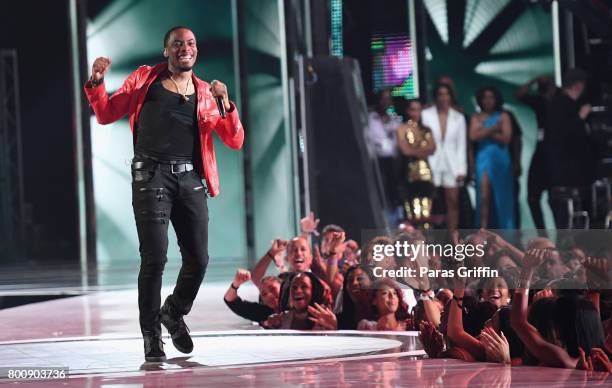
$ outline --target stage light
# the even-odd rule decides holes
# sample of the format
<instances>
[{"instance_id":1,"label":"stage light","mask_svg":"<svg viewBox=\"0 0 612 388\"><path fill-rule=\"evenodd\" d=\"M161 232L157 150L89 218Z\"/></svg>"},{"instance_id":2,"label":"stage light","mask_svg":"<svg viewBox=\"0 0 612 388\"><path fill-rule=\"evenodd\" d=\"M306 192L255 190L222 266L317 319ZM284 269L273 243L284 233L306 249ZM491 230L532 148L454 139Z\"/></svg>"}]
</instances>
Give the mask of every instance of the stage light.
<instances>
[{"instance_id":1,"label":"stage light","mask_svg":"<svg viewBox=\"0 0 612 388\"><path fill-rule=\"evenodd\" d=\"M446 0L424 0L424 4L442 41L446 44L448 43L448 21L446 4Z\"/></svg>"},{"instance_id":2,"label":"stage light","mask_svg":"<svg viewBox=\"0 0 612 388\"><path fill-rule=\"evenodd\" d=\"M342 28L343 19L342 15L343 11L343 7L342 0L331 0L330 5L331 33L331 55L341 57L343 56L343 26Z\"/></svg>"},{"instance_id":3,"label":"stage light","mask_svg":"<svg viewBox=\"0 0 612 388\"><path fill-rule=\"evenodd\" d=\"M464 18L464 38L462 46L465 48L469 46L493 20L508 4L511 0L498 0L494 1L486 0L468 0L466 6Z\"/></svg>"},{"instance_id":4,"label":"stage light","mask_svg":"<svg viewBox=\"0 0 612 388\"><path fill-rule=\"evenodd\" d=\"M527 12L521 15L519 19L510 27L496 43L491 50L491 54L516 54L517 52L533 50L540 48L544 48L550 52L550 43L552 40L552 31L549 25L543 26L537 22L545 15L538 15L544 12L535 8L533 12Z\"/></svg>"}]
</instances>

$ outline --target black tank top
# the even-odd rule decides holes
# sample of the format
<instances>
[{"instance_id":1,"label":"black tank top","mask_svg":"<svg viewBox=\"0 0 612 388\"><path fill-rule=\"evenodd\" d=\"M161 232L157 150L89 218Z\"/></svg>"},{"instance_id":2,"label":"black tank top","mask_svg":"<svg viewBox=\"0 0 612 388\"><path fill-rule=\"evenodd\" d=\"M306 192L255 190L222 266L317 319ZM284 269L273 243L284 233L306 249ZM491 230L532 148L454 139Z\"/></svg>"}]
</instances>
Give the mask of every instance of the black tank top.
<instances>
[{"instance_id":1,"label":"black tank top","mask_svg":"<svg viewBox=\"0 0 612 388\"><path fill-rule=\"evenodd\" d=\"M196 110L197 102L195 93L189 96L189 101L185 102L180 94L167 90L162 84L159 76L150 86L140 114L137 129L137 137L135 150L137 154L146 154L165 161L174 160L195 160L196 153L199 138L198 134Z\"/></svg>"}]
</instances>

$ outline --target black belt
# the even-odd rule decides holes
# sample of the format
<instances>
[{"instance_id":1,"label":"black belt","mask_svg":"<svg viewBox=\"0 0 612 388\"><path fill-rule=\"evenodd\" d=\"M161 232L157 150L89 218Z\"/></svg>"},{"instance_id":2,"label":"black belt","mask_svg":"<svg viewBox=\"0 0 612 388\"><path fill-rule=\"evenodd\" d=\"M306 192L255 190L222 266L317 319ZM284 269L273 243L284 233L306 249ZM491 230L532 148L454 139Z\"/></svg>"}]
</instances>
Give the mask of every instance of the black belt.
<instances>
[{"instance_id":1,"label":"black belt","mask_svg":"<svg viewBox=\"0 0 612 388\"><path fill-rule=\"evenodd\" d=\"M186 172L194 170L194 164L190 161L168 161L154 160L150 158L137 155L134 159L132 163L132 170L146 170L148 169L157 170L157 169L175 174Z\"/></svg>"}]
</instances>

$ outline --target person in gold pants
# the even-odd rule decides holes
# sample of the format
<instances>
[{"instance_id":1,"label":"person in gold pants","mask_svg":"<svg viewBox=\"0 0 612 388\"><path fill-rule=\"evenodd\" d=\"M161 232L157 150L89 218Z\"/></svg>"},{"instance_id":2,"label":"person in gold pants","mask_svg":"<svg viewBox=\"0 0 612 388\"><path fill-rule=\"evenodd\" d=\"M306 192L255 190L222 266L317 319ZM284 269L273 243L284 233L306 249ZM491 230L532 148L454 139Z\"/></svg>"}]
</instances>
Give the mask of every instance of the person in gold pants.
<instances>
[{"instance_id":1,"label":"person in gold pants","mask_svg":"<svg viewBox=\"0 0 612 388\"><path fill-rule=\"evenodd\" d=\"M422 105L419 100L408 100L405 107L405 115L407 119L397 130L397 143L404 160L404 166L401 178L403 182L402 196L407 220L414 225L419 225L425 228L429 228L432 205L433 188L432 179L432 173L428 161L428 156L434 153L436 146L430 129L421 124L421 115Z\"/></svg>"}]
</instances>

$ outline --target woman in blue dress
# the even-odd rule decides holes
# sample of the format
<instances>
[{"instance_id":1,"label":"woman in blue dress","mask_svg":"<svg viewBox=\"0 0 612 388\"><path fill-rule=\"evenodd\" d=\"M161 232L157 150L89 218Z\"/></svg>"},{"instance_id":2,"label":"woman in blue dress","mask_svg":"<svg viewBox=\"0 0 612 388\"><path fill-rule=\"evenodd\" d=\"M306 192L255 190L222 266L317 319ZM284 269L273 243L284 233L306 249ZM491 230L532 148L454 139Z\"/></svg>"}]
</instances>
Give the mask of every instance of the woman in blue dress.
<instances>
[{"instance_id":1,"label":"woman in blue dress","mask_svg":"<svg viewBox=\"0 0 612 388\"><path fill-rule=\"evenodd\" d=\"M502 110L503 101L500 93L495 87L486 87L479 90L476 94L476 99L481 111L473 115L470 125L469 134L470 141L475 142L476 149L475 164L475 174L477 207L476 222L479 223L478 227L496 229L512 229L516 227L514 208L512 165L508 147L512 134L511 120L508 114Z\"/></svg>"}]
</instances>

